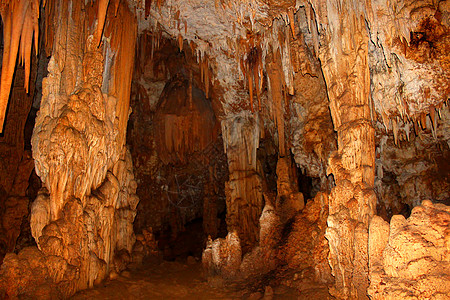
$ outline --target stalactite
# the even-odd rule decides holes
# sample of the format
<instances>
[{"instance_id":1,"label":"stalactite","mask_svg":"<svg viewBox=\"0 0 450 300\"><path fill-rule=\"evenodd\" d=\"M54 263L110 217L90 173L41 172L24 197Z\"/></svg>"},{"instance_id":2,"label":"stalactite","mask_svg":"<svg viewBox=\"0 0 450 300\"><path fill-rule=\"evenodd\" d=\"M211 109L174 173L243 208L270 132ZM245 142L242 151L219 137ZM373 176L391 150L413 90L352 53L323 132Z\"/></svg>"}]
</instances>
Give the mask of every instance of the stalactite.
<instances>
[{"instance_id":1,"label":"stalactite","mask_svg":"<svg viewBox=\"0 0 450 300\"><path fill-rule=\"evenodd\" d=\"M260 131L258 119L258 114L253 114L248 111L243 112L228 119L222 120L222 131L224 142L225 151L227 155L230 180L226 183L227 219L227 225L229 232L236 231L241 241L241 245L245 252L249 251L257 242L259 238L258 228L260 215L262 207L262 180L259 173L261 171L258 166L257 153L260 137Z\"/></svg>"},{"instance_id":2,"label":"stalactite","mask_svg":"<svg viewBox=\"0 0 450 300\"><path fill-rule=\"evenodd\" d=\"M99 0L98 5L98 21L96 33L96 37L97 45L100 46L102 38L103 29L105 24L106 18L107 9L109 4L109 0ZM117 12L117 7L116 10Z\"/></svg>"},{"instance_id":3,"label":"stalactite","mask_svg":"<svg viewBox=\"0 0 450 300\"><path fill-rule=\"evenodd\" d=\"M437 120L435 114L435 109L434 105L431 105L429 109L429 114L433 127L434 130L436 130L437 123L436 122Z\"/></svg>"},{"instance_id":4,"label":"stalactite","mask_svg":"<svg viewBox=\"0 0 450 300\"><path fill-rule=\"evenodd\" d=\"M105 36L111 37L111 47L117 51L117 58L114 66L113 75L114 73L113 94L118 98L116 110L118 118L119 126L118 142L121 146L125 144L126 129L128 120L129 112L131 84L135 51L134 46L135 48L137 33L137 24L136 17L129 9L127 4L121 1L118 12L118 17L108 16L109 20L109 24L105 28ZM156 47L159 48L159 33L158 35Z\"/></svg>"},{"instance_id":5,"label":"stalactite","mask_svg":"<svg viewBox=\"0 0 450 300\"><path fill-rule=\"evenodd\" d=\"M115 2L114 16L116 17L117 15L121 0L114 0Z\"/></svg>"},{"instance_id":6,"label":"stalactite","mask_svg":"<svg viewBox=\"0 0 450 300\"><path fill-rule=\"evenodd\" d=\"M193 98L192 92L193 74L192 70L190 70L189 77L188 97L189 103L189 111L192 111L193 109Z\"/></svg>"},{"instance_id":7,"label":"stalactite","mask_svg":"<svg viewBox=\"0 0 450 300\"><path fill-rule=\"evenodd\" d=\"M155 123L157 128L156 143L160 159L166 164L171 163L184 163L188 161L190 155L196 152L200 152L207 148L217 136L215 128L215 117L210 102L206 100L199 90L192 85L192 78L186 78L177 76L167 84L162 93L156 110L155 119Z\"/></svg>"},{"instance_id":8,"label":"stalactite","mask_svg":"<svg viewBox=\"0 0 450 300\"><path fill-rule=\"evenodd\" d=\"M46 2L45 11L45 18L46 22L44 22L45 46L45 52L48 57L52 54L53 41L54 39L55 25L52 17L55 15L56 11L56 5L55 0L51 0L47 1L44 2Z\"/></svg>"},{"instance_id":9,"label":"stalactite","mask_svg":"<svg viewBox=\"0 0 450 300\"><path fill-rule=\"evenodd\" d=\"M21 42L22 54L21 54L23 65L24 63L25 71L25 81L24 86L27 93L28 93L29 89L30 66L31 62L30 63L31 57L32 43L33 35L32 20L30 19L26 19L24 23L24 27L22 35L22 38L26 41L27 41L25 44Z\"/></svg>"},{"instance_id":10,"label":"stalactite","mask_svg":"<svg viewBox=\"0 0 450 300\"><path fill-rule=\"evenodd\" d=\"M147 20L148 15L149 16L151 8L152 0L145 0L145 17Z\"/></svg>"},{"instance_id":11,"label":"stalactite","mask_svg":"<svg viewBox=\"0 0 450 300\"><path fill-rule=\"evenodd\" d=\"M25 66L26 73L28 74L24 83L24 87L28 92L31 56L31 50L33 43L33 35L34 33L36 51L38 50L37 46L38 32L39 4L39 0L21 0L19 1L12 1L3 7L1 14L4 25L4 29L3 33L4 39L4 49L2 65L0 96L0 133L3 132L3 128L10 91L15 68L16 61L20 46L21 52L20 56Z\"/></svg>"},{"instance_id":12,"label":"stalactite","mask_svg":"<svg viewBox=\"0 0 450 300\"><path fill-rule=\"evenodd\" d=\"M260 76L259 67L260 63L258 62L257 66L254 67L252 71L253 71L253 77L255 85L256 93L258 104L258 110L261 110L261 87L260 82L262 81L262 77L260 80Z\"/></svg>"},{"instance_id":13,"label":"stalactite","mask_svg":"<svg viewBox=\"0 0 450 300\"><path fill-rule=\"evenodd\" d=\"M398 129L399 131L396 118L393 118L392 120L392 124L394 137L394 141L397 146L398 143Z\"/></svg>"},{"instance_id":14,"label":"stalactite","mask_svg":"<svg viewBox=\"0 0 450 300\"><path fill-rule=\"evenodd\" d=\"M420 121L422 129L425 130L426 128L426 115L425 113L421 113L420 116Z\"/></svg>"},{"instance_id":15,"label":"stalactite","mask_svg":"<svg viewBox=\"0 0 450 300\"><path fill-rule=\"evenodd\" d=\"M178 37L178 41L179 51L182 52L183 50L183 38L181 34L179 34Z\"/></svg>"},{"instance_id":16,"label":"stalactite","mask_svg":"<svg viewBox=\"0 0 450 300\"><path fill-rule=\"evenodd\" d=\"M204 85L204 91L207 99L208 97L209 99L210 82L210 78L209 61L208 57L205 52L202 55L202 51L199 51L197 56L198 64L199 62L200 76L200 80ZM191 48L193 47L191 42Z\"/></svg>"},{"instance_id":17,"label":"stalactite","mask_svg":"<svg viewBox=\"0 0 450 300\"><path fill-rule=\"evenodd\" d=\"M248 85L250 96L250 107L252 112L254 112L253 103L253 73L250 68L252 67L248 66L247 70L246 75L248 79Z\"/></svg>"},{"instance_id":18,"label":"stalactite","mask_svg":"<svg viewBox=\"0 0 450 300\"><path fill-rule=\"evenodd\" d=\"M389 120L386 113L383 111L381 114L383 123L386 131L387 133L389 129L388 125L389 127Z\"/></svg>"},{"instance_id":19,"label":"stalactite","mask_svg":"<svg viewBox=\"0 0 450 300\"><path fill-rule=\"evenodd\" d=\"M292 32L293 37L297 36L296 35L295 33L295 29L294 14L293 9L289 9L288 12L289 22L290 28Z\"/></svg>"},{"instance_id":20,"label":"stalactite","mask_svg":"<svg viewBox=\"0 0 450 300\"><path fill-rule=\"evenodd\" d=\"M261 108L261 91L263 83L263 76L262 53L261 46L257 45L255 41L254 37L250 37L250 38L246 40L242 39L236 42L236 46L237 50L236 57L239 62L240 71L239 73L239 77L241 80L241 71L244 76L244 79L246 79L250 96L250 108L252 112L254 112L253 97L255 91L258 103L258 110L262 109Z\"/></svg>"},{"instance_id":21,"label":"stalactite","mask_svg":"<svg viewBox=\"0 0 450 300\"><path fill-rule=\"evenodd\" d=\"M270 89L272 97L272 107L273 117L277 129L278 137L279 154L282 158L286 155L285 134L284 124L283 91L282 72L280 64L281 62L279 55L275 57L273 62L271 62L267 68L268 72L268 76L270 83Z\"/></svg>"},{"instance_id":22,"label":"stalactite","mask_svg":"<svg viewBox=\"0 0 450 300\"><path fill-rule=\"evenodd\" d=\"M208 60L206 60L205 63L205 94L206 98L209 98L209 79L210 81L209 75L210 77L209 71Z\"/></svg>"}]
</instances>

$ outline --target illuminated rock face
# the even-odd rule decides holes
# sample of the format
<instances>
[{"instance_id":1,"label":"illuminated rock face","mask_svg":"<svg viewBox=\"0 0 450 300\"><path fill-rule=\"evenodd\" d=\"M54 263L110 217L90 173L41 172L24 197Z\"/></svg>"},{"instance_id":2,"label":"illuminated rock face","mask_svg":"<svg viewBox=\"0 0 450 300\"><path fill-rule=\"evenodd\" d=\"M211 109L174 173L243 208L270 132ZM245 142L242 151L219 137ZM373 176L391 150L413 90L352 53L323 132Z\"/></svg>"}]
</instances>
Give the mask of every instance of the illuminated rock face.
<instances>
[{"instance_id":1,"label":"illuminated rock face","mask_svg":"<svg viewBox=\"0 0 450 300\"><path fill-rule=\"evenodd\" d=\"M278 253L281 263L298 272L305 282L321 283L326 284L332 283L334 279L331 275L331 270L328 261L329 246L327 240L324 235L327 227L328 207L328 195L324 193L318 193L315 198L307 203L304 209L300 213L296 215L292 225L292 231L280 249Z\"/></svg>"},{"instance_id":2,"label":"illuminated rock face","mask_svg":"<svg viewBox=\"0 0 450 300\"><path fill-rule=\"evenodd\" d=\"M369 246L370 286L367 294L374 299L418 299L422 298L437 299L443 299L447 297L450 291L450 281L449 270L450 266L449 239L450 208L442 204L434 204L428 200L424 200L421 205L414 208L408 220L401 216L394 216L389 225L379 217L373 217L369 229Z\"/></svg>"},{"instance_id":3,"label":"illuminated rock face","mask_svg":"<svg viewBox=\"0 0 450 300\"><path fill-rule=\"evenodd\" d=\"M138 201L131 157L124 144L123 118L128 118L128 112L124 115L123 109L128 103L126 84L114 82L115 78L103 73L106 68L116 76L128 74L130 83L134 52L125 53L126 45L132 47L136 37L132 35L126 38L117 35L99 49L92 35L85 34L91 29L86 11L93 8L86 8L82 2L55 1L59 13L55 21L58 25L48 69L49 73L44 80L41 107L37 117L32 142L36 171L45 187L33 203L31 211L31 231L39 249L29 247L18 254L7 254L1 269L1 288L8 296L32 295L42 287L49 296L68 297L78 290L87 288L104 280L111 271L121 272L126 264L116 262L130 257L134 241L133 222ZM117 9L122 21L128 20L127 26L120 24L121 28L132 33L137 24L125 3ZM114 18L110 16L105 27L105 35L116 25ZM116 53L117 61L105 59L106 48Z\"/></svg>"}]
</instances>

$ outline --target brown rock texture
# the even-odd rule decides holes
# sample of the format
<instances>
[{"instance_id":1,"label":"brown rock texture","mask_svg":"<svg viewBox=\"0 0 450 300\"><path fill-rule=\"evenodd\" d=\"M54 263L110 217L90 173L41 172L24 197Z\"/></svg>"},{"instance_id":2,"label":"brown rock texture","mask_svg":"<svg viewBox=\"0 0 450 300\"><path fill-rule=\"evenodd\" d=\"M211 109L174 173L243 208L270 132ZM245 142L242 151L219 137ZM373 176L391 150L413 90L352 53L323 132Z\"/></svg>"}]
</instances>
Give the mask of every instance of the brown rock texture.
<instances>
[{"instance_id":1,"label":"brown rock texture","mask_svg":"<svg viewBox=\"0 0 450 300\"><path fill-rule=\"evenodd\" d=\"M142 261L144 256L158 251L156 239L174 241L186 234L186 224L203 216L198 232L211 236L203 255L205 269L211 280L249 280L279 273L303 290L304 275L321 284L333 284L329 294L340 299L366 299L369 295L375 298L444 298L448 292L448 207L421 200L430 199L435 203L449 201L450 115L448 105L450 86L450 6L448 0L296 0L227 0L205 1L96 0L92 1L47 0L44 10L44 46L50 58L32 142L36 171L44 186L31 207L31 231L38 246L7 255L0 271L0 296L21 297L70 297L74 292L118 275L129 263ZM24 193L32 167L31 155L23 149L23 128L32 98L15 88L17 83L33 90L32 41L38 41L39 0L4 0L0 2L4 35L0 100L0 131L11 93L10 110L0 142L0 243L4 249L12 252L29 205ZM227 237L223 238L218 217L226 214ZM13 77L17 54L24 68L16 67L16 83ZM133 229L142 234L135 244ZM313 186L307 191L301 190L305 183ZM250 294L261 298L261 290ZM143 198L139 208L137 194Z\"/></svg>"},{"instance_id":2,"label":"brown rock texture","mask_svg":"<svg viewBox=\"0 0 450 300\"><path fill-rule=\"evenodd\" d=\"M106 33L119 25L127 34L121 35L117 32L99 48L92 35L88 17L94 8L77 1L57 1L55 5L60 13L54 20L56 24L55 42L48 68L49 74L44 81L41 108L37 117L32 142L36 171L45 186L33 204L31 215L31 230L39 249L25 248L17 255L7 255L0 270L1 276L0 290L10 297L38 295L43 298L68 297L80 289L85 289L101 282L111 270L119 272L125 268L135 240L132 226L138 201L131 157L124 144L124 134L128 117L129 88L125 81L131 82L131 74L134 52L126 48L134 49L135 36L131 34L136 28L135 20L125 3L120 5L118 11L121 19L107 18ZM102 49L116 50L118 60L106 60ZM113 71L112 79L103 75L106 65ZM118 76L120 81L112 83L107 80L117 80Z\"/></svg>"},{"instance_id":3,"label":"brown rock texture","mask_svg":"<svg viewBox=\"0 0 450 300\"><path fill-rule=\"evenodd\" d=\"M155 126L158 128L155 141L160 159L166 164L170 162L175 163L185 163L188 157L195 152L203 152L217 137L216 123L215 116L210 103L204 96L202 92L192 86L192 81L182 78L174 78L171 82L166 85L156 108L155 121Z\"/></svg>"},{"instance_id":4,"label":"brown rock texture","mask_svg":"<svg viewBox=\"0 0 450 300\"><path fill-rule=\"evenodd\" d=\"M370 269L369 273L370 285L367 294L373 299L447 299L450 292L450 262L449 241L450 207L442 204L434 204L428 200L424 200L420 206L416 206L412 211L411 216L407 219L400 215L393 216L389 225L379 217L372 218L369 230L369 263Z\"/></svg>"},{"instance_id":5,"label":"brown rock texture","mask_svg":"<svg viewBox=\"0 0 450 300\"><path fill-rule=\"evenodd\" d=\"M259 220L263 205L263 195L261 169L258 165L256 151L259 144L259 125L257 116L244 113L231 118L222 120L222 129L225 151L227 155L229 174L229 180L226 184L225 188L227 208L227 224L229 232L235 232L238 234L244 253L248 252L252 247L258 243L259 237Z\"/></svg>"},{"instance_id":6,"label":"brown rock texture","mask_svg":"<svg viewBox=\"0 0 450 300\"><path fill-rule=\"evenodd\" d=\"M328 14L320 17L327 18L328 24L323 47L320 52L323 72L327 84L330 109L335 129L338 135L338 150L331 155L329 162L329 172L333 173L336 184L330 195L329 206L328 228L326 234L330 247L329 260L335 280L335 286L329 292L339 298L361 299L365 297L368 284L367 271L368 271L367 250L368 227L371 216L375 213L376 197L373 191L374 179L375 153L374 129L371 120L371 107L369 99L370 87L370 76L367 56L369 39L360 5L349 1L327 1L326 6ZM345 18L338 17L345 14Z\"/></svg>"},{"instance_id":7,"label":"brown rock texture","mask_svg":"<svg viewBox=\"0 0 450 300\"><path fill-rule=\"evenodd\" d=\"M291 226L292 229L289 235L280 248L278 255L282 265L287 265L287 268L299 274L302 279L300 284L306 285L304 283L315 284L320 283L325 284L332 283L331 269L328 263L328 256L329 248L327 239L325 239L325 231L327 227L328 207L328 195L324 193L318 193L315 198L310 200L302 211L296 215Z\"/></svg>"}]
</instances>

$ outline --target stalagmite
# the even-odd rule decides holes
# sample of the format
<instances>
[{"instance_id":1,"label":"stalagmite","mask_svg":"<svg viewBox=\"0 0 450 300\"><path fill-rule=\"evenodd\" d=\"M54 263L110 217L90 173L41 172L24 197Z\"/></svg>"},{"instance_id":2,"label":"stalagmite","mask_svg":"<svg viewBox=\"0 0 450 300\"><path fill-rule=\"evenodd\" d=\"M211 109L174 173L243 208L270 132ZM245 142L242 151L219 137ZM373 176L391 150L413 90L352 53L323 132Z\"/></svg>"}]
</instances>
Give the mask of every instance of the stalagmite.
<instances>
[{"instance_id":1,"label":"stalagmite","mask_svg":"<svg viewBox=\"0 0 450 300\"><path fill-rule=\"evenodd\" d=\"M48 66L49 74L43 84L43 96L32 139L33 153L37 172L45 186L32 207L31 228L37 247L24 248L20 254L6 256L1 271L0 290L6 291L9 297L32 296L36 285L43 286L49 291L58 291L63 298L71 297L77 290L90 287L102 281L115 266L116 253L131 253L134 242L132 225L138 201L131 156L117 134L125 132L128 118L128 107L125 116L121 116L121 107L129 103L129 91L125 81L131 82L131 71L136 37L132 34L136 27L133 17L126 4L121 2L118 13L121 18L114 18L114 11L106 17L105 28L111 29L116 21L126 21L128 28L121 24L123 35L113 36L102 47L112 47L118 54L113 63L115 70L113 79L120 79L122 84L103 86L104 58L102 49L98 49L94 30L90 31L81 12L85 9L93 15L93 8L78 1L57 1L59 23L71 25L58 27L51 59ZM17 263L26 266L33 266L28 274L18 274L24 278L18 286L10 269ZM115 272L123 271L123 266L116 268ZM35 260L49 261L47 265Z\"/></svg>"}]
</instances>

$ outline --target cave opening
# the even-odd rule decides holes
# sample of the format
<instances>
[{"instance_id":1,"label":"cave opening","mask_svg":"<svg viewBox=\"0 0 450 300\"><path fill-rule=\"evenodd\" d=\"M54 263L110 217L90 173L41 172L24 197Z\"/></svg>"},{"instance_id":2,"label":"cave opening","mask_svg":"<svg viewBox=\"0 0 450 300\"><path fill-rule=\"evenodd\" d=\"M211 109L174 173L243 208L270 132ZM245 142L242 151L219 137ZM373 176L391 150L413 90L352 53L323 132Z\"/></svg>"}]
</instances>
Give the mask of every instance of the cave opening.
<instances>
[{"instance_id":1,"label":"cave opening","mask_svg":"<svg viewBox=\"0 0 450 300\"><path fill-rule=\"evenodd\" d=\"M136 234L141 235L144 230L153 234L165 260L186 259L189 255L199 260L208 240L226 236L227 232L226 226L225 183L228 178L228 163L224 152L221 130L212 104L214 100L206 96L206 87L201 81L206 79L189 46L182 51L176 41L162 37L160 32L144 32L139 37L132 86L131 108L133 112L130 117L126 142L130 145L138 184L137 193L140 199L134 224Z\"/></svg>"}]
</instances>

